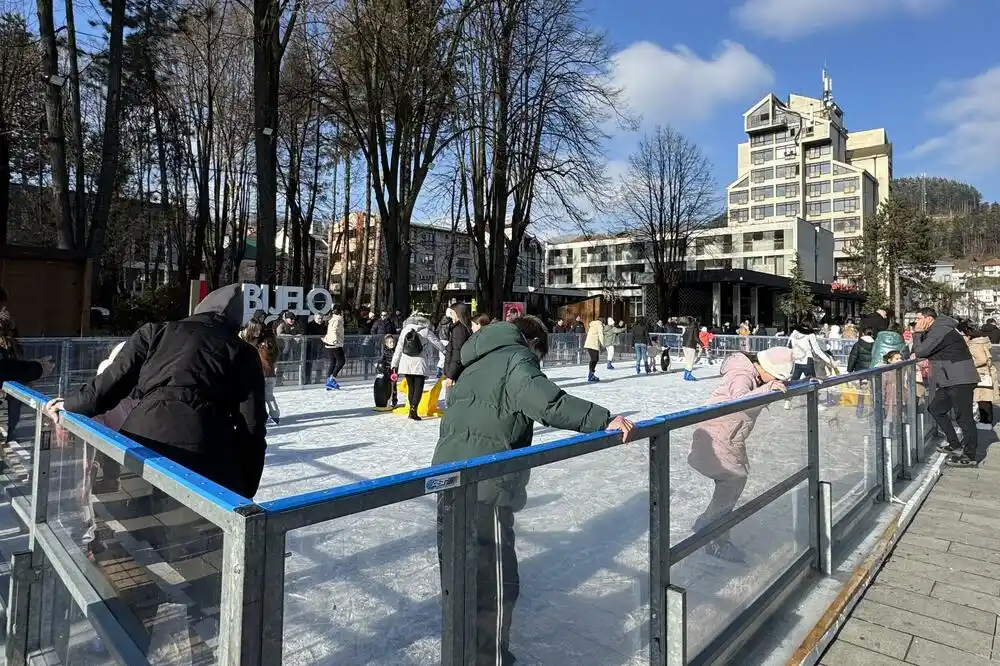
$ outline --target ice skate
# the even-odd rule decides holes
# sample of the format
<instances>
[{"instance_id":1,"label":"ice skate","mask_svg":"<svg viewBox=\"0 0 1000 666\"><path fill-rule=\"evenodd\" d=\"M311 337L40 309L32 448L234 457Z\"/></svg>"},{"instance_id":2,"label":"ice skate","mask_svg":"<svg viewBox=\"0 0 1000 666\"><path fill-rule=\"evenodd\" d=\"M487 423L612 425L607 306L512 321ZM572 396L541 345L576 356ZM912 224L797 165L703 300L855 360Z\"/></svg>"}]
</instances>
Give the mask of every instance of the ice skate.
<instances>
[{"instance_id":1,"label":"ice skate","mask_svg":"<svg viewBox=\"0 0 1000 666\"><path fill-rule=\"evenodd\" d=\"M328 391L336 390L340 390L340 386L334 378L328 378L324 388Z\"/></svg>"},{"instance_id":2,"label":"ice skate","mask_svg":"<svg viewBox=\"0 0 1000 666\"><path fill-rule=\"evenodd\" d=\"M612 363L610 362L608 362L606 366L607 369L609 370L613 370L615 369Z\"/></svg>"},{"instance_id":3,"label":"ice skate","mask_svg":"<svg viewBox=\"0 0 1000 666\"><path fill-rule=\"evenodd\" d=\"M640 375L641 374L641 370L639 366L636 366L636 375Z\"/></svg>"},{"instance_id":4,"label":"ice skate","mask_svg":"<svg viewBox=\"0 0 1000 666\"><path fill-rule=\"evenodd\" d=\"M705 548L706 553L718 559L728 562L738 564L746 564L745 554L731 540L720 540L709 543Z\"/></svg>"},{"instance_id":5,"label":"ice skate","mask_svg":"<svg viewBox=\"0 0 1000 666\"><path fill-rule=\"evenodd\" d=\"M600 380L594 373L590 373L587 378L588 383L595 383L600 382Z\"/></svg>"},{"instance_id":6,"label":"ice skate","mask_svg":"<svg viewBox=\"0 0 1000 666\"><path fill-rule=\"evenodd\" d=\"M266 424L267 427L275 427L279 426L280 419L273 417L268 417Z\"/></svg>"},{"instance_id":7,"label":"ice skate","mask_svg":"<svg viewBox=\"0 0 1000 666\"><path fill-rule=\"evenodd\" d=\"M686 381L697 381L697 379L690 370L686 370L682 378Z\"/></svg>"}]
</instances>

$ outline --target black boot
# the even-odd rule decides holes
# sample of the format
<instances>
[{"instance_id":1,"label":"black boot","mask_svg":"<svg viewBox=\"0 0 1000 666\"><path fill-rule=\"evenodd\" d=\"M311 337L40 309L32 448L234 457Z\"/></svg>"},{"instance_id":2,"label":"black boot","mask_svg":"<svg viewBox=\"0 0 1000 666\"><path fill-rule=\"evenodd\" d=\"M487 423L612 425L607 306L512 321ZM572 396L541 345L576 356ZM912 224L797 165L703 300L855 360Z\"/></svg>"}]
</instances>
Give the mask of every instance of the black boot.
<instances>
[{"instance_id":1,"label":"black boot","mask_svg":"<svg viewBox=\"0 0 1000 666\"><path fill-rule=\"evenodd\" d=\"M416 409L415 408L411 408L409 413L409 417L407 417L411 420L417 421L421 421L422 419L418 414Z\"/></svg>"}]
</instances>

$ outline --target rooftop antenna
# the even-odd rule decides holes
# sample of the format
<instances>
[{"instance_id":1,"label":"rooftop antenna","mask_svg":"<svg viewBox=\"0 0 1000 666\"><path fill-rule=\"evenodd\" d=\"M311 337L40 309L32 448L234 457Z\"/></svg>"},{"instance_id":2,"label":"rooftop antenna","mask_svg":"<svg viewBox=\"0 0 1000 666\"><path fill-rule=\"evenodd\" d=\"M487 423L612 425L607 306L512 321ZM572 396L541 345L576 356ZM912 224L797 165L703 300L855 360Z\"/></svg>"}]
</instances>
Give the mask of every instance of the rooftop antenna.
<instances>
[{"instance_id":1,"label":"rooftop antenna","mask_svg":"<svg viewBox=\"0 0 1000 666\"><path fill-rule=\"evenodd\" d=\"M832 78L829 76L825 63L822 71L823 93L823 103L825 108L830 109L834 106L832 87Z\"/></svg>"}]
</instances>

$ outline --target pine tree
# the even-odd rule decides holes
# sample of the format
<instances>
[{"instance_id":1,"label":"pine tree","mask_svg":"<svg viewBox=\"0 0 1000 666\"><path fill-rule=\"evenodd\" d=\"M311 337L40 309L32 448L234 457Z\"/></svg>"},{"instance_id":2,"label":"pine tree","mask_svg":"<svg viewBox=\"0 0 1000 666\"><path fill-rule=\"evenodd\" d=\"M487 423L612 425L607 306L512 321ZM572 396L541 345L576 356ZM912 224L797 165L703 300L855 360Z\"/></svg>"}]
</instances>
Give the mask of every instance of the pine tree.
<instances>
[{"instance_id":1,"label":"pine tree","mask_svg":"<svg viewBox=\"0 0 1000 666\"><path fill-rule=\"evenodd\" d=\"M779 310L794 322L803 320L813 309L813 295L805 279L798 254L796 254L795 261L791 271L789 292L782 296L779 302Z\"/></svg>"}]
</instances>

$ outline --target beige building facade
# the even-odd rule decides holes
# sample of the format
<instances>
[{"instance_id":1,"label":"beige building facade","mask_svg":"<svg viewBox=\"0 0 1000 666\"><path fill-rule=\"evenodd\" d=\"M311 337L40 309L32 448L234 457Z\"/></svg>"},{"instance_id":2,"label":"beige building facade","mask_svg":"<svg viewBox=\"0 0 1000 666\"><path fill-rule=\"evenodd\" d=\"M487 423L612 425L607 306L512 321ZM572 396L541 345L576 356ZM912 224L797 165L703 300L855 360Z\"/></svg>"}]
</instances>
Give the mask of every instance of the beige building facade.
<instances>
[{"instance_id":1,"label":"beige building facade","mask_svg":"<svg viewBox=\"0 0 1000 666\"><path fill-rule=\"evenodd\" d=\"M755 226L799 218L833 233L836 279L849 282L856 273L852 256L857 252L866 219L874 215L880 203L888 198L892 171L892 146L884 129L849 132L845 124L843 111L833 100L830 78L823 72L824 95L819 99L790 93L786 102L770 93L744 113L744 129L748 140L738 145L738 177L727 189L729 227L751 229Z\"/></svg>"}]
</instances>

